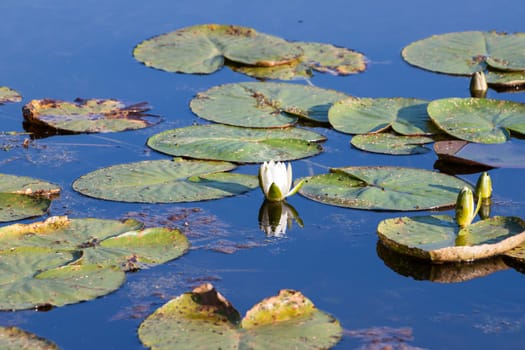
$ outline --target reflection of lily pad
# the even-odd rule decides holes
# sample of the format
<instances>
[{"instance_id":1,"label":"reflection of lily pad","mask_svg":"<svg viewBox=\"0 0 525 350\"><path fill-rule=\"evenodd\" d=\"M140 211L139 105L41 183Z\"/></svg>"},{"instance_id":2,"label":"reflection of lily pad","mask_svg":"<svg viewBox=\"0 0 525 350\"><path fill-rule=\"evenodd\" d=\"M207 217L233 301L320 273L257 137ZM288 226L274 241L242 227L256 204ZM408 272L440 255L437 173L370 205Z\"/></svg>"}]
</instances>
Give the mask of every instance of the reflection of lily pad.
<instances>
[{"instance_id":1,"label":"reflection of lily pad","mask_svg":"<svg viewBox=\"0 0 525 350\"><path fill-rule=\"evenodd\" d=\"M436 262L457 261L468 261L490 257L503 253L525 241L525 222L518 217L495 217L476 222L460 230L452 217L444 215L431 215L433 216L402 217L387 219L380 222L377 229L379 237L384 244L392 249L401 253Z\"/></svg>"},{"instance_id":2,"label":"reflection of lily pad","mask_svg":"<svg viewBox=\"0 0 525 350\"><path fill-rule=\"evenodd\" d=\"M348 95L332 90L297 84L253 82L249 83L242 83L228 84L214 87L207 91L198 94L191 102L190 106L193 112L201 118L225 124L238 126L267 128L268 127L285 127L296 123L299 118L320 122L328 122L328 110L333 103L343 98L348 98Z\"/></svg>"},{"instance_id":3,"label":"reflection of lily pad","mask_svg":"<svg viewBox=\"0 0 525 350\"><path fill-rule=\"evenodd\" d=\"M10 102L20 102L22 98L22 96L16 91L8 87L0 86L0 104L2 104Z\"/></svg>"},{"instance_id":4,"label":"reflection of lily pad","mask_svg":"<svg viewBox=\"0 0 525 350\"><path fill-rule=\"evenodd\" d=\"M145 346L157 349L189 348L196 349L207 349L212 347L219 349L316 349L329 349L341 339L342 331L338 321L331 316L315 308L311 301L298 292L291 290L283 290L276 296L265 299L247 312L242 321L239 314L226 299L208 283L196 288L193 292L183 294L160 307L141 324L138 331L139 337Z\"/></svg>"},{"instance_id":5,"label":"reflection of lily pad","mask_svg":"<svg viewBox=\"0 0 525 350\"><path fill-rule=\"evenodd\" d=\"M166 160L146 161L117 165L100 169L82 176L73 183L73 188L83 194L92 197L116 201L150 203L168 203L197 201L214 199L241 194L257 187L259 182L255 176L227 172L237 167L233 164L226 162L174 159L176 160Z\"/></svg>"},{"instance_id":6,"label":"reflection of lily pad","mask_svg":"<svg viewBox=\"0 0 525 350\"><path fill-rule=\"evenodd\" d=\"M394 155L407 155L420 154L429 152L429 149L421 145L433 142L433 139L425 136L402 136L389 133L376 133L372 134L365 134L352 136L351 143L355 148L370 152Z\"/></svg>"},{"instance_id":7,"label":"reflection of lily pad","mask_svg":"<svg viewBox=\"0 0 525 350\"><path fill-rule=\"evenodd\" d=\"M525 71L525 33L506 34L506 33L471 31L469 32L460 32L437 35L412 43L403 49L402 54L403 58L409 63L420 68L443 73L462 75L470 75L477 71L484 71L488 67L500 70L511 71Z\"/></svg>"},{"instance_id":8,"label":"reflection of lily pad","mask_svg":"<svg viewBox=\"0 0 525 350\"><path fill-rule=\"evenodd\" d=\"M32 100L23 107L23 114L27 122L36 128L40 127L69 132L84 132L88 133L103 132L113 132L145 128L160 122L160 118L145 113L149 108L146 103L141 103L133 105L126 105L118 100L108 99L77 99L72 102L48 99L41 100Z\"/></svg>"},{"instance_id":9,"label":"reflection of lily pad","mask_svg":"<svg viewBox=\"0 0 525 350\"><path fill-rule=\"evenodd\" d=\"M41 180L28 177L4 174L0 174L0 222L13 221L31 217L43 215L47 210L51 202L52 197L59 194L60 188L53 184Z\"/></svg>"},{"instance_id":10,"label":"reflection of lily pad","mask_svg":"<svg viewBox=\"0 0 525 350\"><path fill-rule=\"evenodd\" d=\"M263 79L270 79L289 80L299 78L305 78L312 75L312 71L316 71L336 75L347 75L361 72L366 69L366 60L363 54L354 51L346 48L338 47L328 44L309 42L293 42L292 44L300 48L304 53L299 60L287 64L270 67L257 67L242 65L232 65L232 69L247 75Z\"/></svg>"},{"instance_id":11,"label":"reflection of lily pad","mask_svg":"<svg viewBox=\"0 0 525 350\"><path fill-rule=\"evenodd\" d=\"M525 134L525 124L524 120L525 110L525 105L516 102L491 99L477 98L448 98L432 101L428 106L428 112L431 118L438 127L448 134L460 139L472 142L485 143L502 143L507 141L510 137L510 130L521 134Z\"/></svg>"},{"instance_id":12,"label":"reflection of lily pad","mask_svg":"<svg viewBox=\"0 0 525 350\"><path fill-rule=\"evenodd\" d=\"M326 140L323 136L308 130L297 128L275 129L250 129L217 124L211 125L193 126L165 131L150 137L147 142L148 146L156 150L170 155L202 159L219 160L237 162L255 163L272 160L281 161L303 158L315 155L321 152L322 148L317 142Z\"/></svg>"},{"instance_id":13,"label":"reflection of lily pad","mask_svg":"<svg viewBox=\"0 0 525 350\"><path fill-rule=\"evenodd\" d=\"M435 209L454 205L459 191L465 186L469 186L466 182L448 175L420 169L395 167L347 167L330 169L330 173L308 177L299 192L310 199L331 205L361 209L384 210L396 210L403 211Z\"/></svg>"},{"instance_id":14,"label":"reflection of lily pad","mask_svg":"<svg viewBox=\"0 0 525 350\"><path fill-rule=\"evenodd\" d=\"M448 141L439 141L434 144L434 150L440 159L456 163L474 166L514 168L525 168L525 146L520 142L514 142L512 141L501 144L487 144L469 143L465 141L454 140Z\"/></svg>"},{"instance_id":15,"label":"reflection of lily pad","mask_svg":"<svg viewBox=\"0 0 525 350\"><path fill-rule=\"evenodd\" d=\"M356 134L363 134L382 131L391 126L397 133L404 135L427 135L435 133L436 129L432 124L427 113L428 101L410 98L356 98L342 100L334 104L330 109L328 113L329 123L337 130L345 133Z\"/></svg>"},{"instance_id":16,"label":"reflection of lily pad","mask_svg":"<svg viewBox=\"0 0 525 350\"><path fill-rule=\"evenodd\" d=\"M88 300L107 294L117 289L124 282L125 274L117 268L106 268L95 265L72 265L62 266L76 258L73 254L65 252L58 253L54 250L43 248L15 248L2 252L0 256L0 310L17 310L48 306L60 306Z\"/></svg>"},{"instance_id":17,"label":"reflection of lily pad","mask_svg":"<svg viewBox=\"0 0 525 350\"><path fill-rule=\"evenodd\" d=\"M400 254L395 251L384 246L379 240L377 246L377 254L385 264L394 271L404 276L411 277L417 280L427 280L439 283L458 283L489 275L495 272L505 270L509 268L501 256L497 256L470 262L461 262L435 263L426 261L404 254Z\"/></svg>"},{"instance_id":18,"label":"reflection of lily pad","mask_svg":"<svg viewBox=\"0 0 525 350\"><path fill-rule=\"evenodd\" d=\"M169 33L160 35L144 41L135 47L133 54L136 59L148 66L170 72L195 73L212 73L222 67L225 59L244 64L258 66L272 66L286 63L294 60L302 55L302 51L292 44L280 38L258 32L251 28L231 25L205 24L183 28Z\"/></svg>"},{"instance_id":19,"label":"reflection of lily pad","mask_svg":"<svg viewBox=\"0 0 525 350\"><path fill-rule=\"evenodd\" d=\"M53 343L32 333L30 333L15 327L0 327L0 348L8 350L10 349L15 350L21 350L25 349L32 350L58 350L59 348Z\"/></svg>"}]
</instances>

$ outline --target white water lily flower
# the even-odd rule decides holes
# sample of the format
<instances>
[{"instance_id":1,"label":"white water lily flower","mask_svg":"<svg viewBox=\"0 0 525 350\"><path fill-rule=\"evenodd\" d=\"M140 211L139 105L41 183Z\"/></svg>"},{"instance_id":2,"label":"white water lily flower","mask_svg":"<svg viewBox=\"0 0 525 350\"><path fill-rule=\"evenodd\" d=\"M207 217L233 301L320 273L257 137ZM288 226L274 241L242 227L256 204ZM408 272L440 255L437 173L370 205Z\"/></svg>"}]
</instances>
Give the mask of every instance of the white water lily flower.
<instances>
[{"instance_id":1,"label":"white water lily flower","mask_svg":"<svg viewBox=\"0 0 525 350\"><path fill-rule=\"evenodd\" d=\"M303 180L298 183L293 189L290 189L292 185L292 168L289 162L287 166L282 162L275 162L272 160L262 164L259 170L259 180L260 186L267 200L272 201L281 201L297 192L303 184Z\"/></svg>"}]
</instances>

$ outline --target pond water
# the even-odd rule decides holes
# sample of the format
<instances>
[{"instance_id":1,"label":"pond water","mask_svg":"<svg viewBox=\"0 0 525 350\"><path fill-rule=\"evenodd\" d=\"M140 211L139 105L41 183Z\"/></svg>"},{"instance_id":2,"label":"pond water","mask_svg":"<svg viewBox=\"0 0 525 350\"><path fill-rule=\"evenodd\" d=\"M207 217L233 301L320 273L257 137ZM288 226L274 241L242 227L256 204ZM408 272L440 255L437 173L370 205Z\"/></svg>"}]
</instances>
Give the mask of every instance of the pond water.
<instances>
[{"instance_id":1,"label":"pond water","mask_svg":"<svg viewBox=\"0 0 525 350\"><path fill-rule=\"evenodd\" d=\"M21 107L31 99L118 98L130 103L148 101L165 120L155 127L133 132L88 135L56 136L34 141L28 149L16 148L0 154L2 173L37 177L61 185L63 192L50 209L50 215L81 217L117 218L141 216L150 221L165 219L189 233L194 249L176 261L128 275L127 283L115 293L93 301L53 309L46 312L26 311L0 313L0 325L15 325L53 341L64 349L142 349L135 331L146 315L171 298L206 280L212 282L242 314L254 304L284 288L299 289L321 309L337 317L346 331L343 339L334 349L379 349L383 344L398 348L452 349L461 348L492 349L522 349L525 342L525 278L514 268L504 265L500 271L459 283L441 283L433 280L450 277L455 271L420 264L417 274L406 270L407 260L377 249L376 227L379 221L400 213L359 211L323 205L297 195L289 199L304 221L304 228L296 225L281 238L268 238L259 230L258 211L264 199L259 189L235 198L176 205L150 205L109 202L83 197L71 189L71 182L85 173L114 164L167 157L144 146L148 136L169 129L203 122L189 111L188 101L198 92L223 83L254 80L226 68L210 76L173 74L150 69L135 61L130 53L137 43L152 36L195 24L210 23L239 24L291 40L326 42L363 52L370 60L367 71L349 78L318 74L310 81L318 87L335 89L358 97L412 97L427 99L469 96L468 79L431 73L410 66L401 59L400 50L410 42L440 33L470 30L522 31L523 5L520 0L482 1L294 1L221 1L117 0L104 2L93 0L74 1L4 0L0 3L0 84L22 92L23 102L1 106L2 131L23 131ZM322 155L293 162L295 177L324 173L328 167L360 165L392 165L434 169L435 153L405 157L383 156L357 151L349 145L350 137L325 128L314 129L328 137ZM525 217L523 169L497 169L490 171L495 190L492 214ZM489 91L489 97L524 102L524 93L503 94ZM256 174L257 166L241 166L240 172ZM460 176L474 183L478 174ZM488 262L487 271L497 264Z\"/></svg>"}]
</instances>

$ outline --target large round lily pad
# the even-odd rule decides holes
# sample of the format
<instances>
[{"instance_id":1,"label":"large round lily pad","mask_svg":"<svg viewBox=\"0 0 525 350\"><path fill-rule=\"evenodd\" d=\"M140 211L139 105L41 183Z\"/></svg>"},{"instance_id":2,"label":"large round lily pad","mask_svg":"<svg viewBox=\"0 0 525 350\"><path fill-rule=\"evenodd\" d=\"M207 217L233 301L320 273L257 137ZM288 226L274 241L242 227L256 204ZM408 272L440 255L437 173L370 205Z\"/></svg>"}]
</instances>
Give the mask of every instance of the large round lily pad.
<instances>
[{"instance_id":1,"label":"large round lily pad","mask_svg":"<svg viewBox=\"0 0 525 350\"><path fill-rule=\"evenodd\" d=\"M326 140L324 136L308 130L299 128L273 129L260 129L236 127L218 124L211 125L200 125L168 130L152 136L147 140L147 145L156 150L170 155L201 159L228 161L246 163L254 163L272 160L281 161L304 158L320 153L322 149L318 142Z\"/></svg>"},{"instance_id":2,"label":"large round lily pad","mask_svg":"<svg viewBox=\"0 0 525 350\"><path fill-rule=\"evenodd\" d=\"M377 229L379 237L385 245L398 252L437 262L466 261L485 258L503 253L525 241L525 223L522 219L515 217L495 217L476 222L460 230L454 219L446 215L430 215L432 216L404 217L387 219L380 222Z\"/></svg>"},{"instance_id":3,"label":"large round lily pad","mask_svg":"<svg viewBox=\"0 0 525 350\"><path fill-rule=\"evenodd\" d=\"M41 100L32 100L23 107L23 114L26 121L35 128L45 128L67 132L81 133L114 132L137 129L148 127L158 123L160 118L146 113L149 109L147 103L142 103L131 105L127 105L120 101L112 99L76 99L72 102L48 99Z\"/></svg>"},{"instance_id":4,"label":"large round lily pad","mask_svg":"<svg viewBox=\"0 0 525 350\"><path fill-rule=\"evenodd\" d=\"M454 205L459 191L468 184L462 180L448 175L421 169L383 166L379 167L356 167L334 168L330 169L330 173L305 178L305 182L299 193L306 197L316 201L331 205L360 209L405 211L435 209L445 207L450 207Z\"/></svg>"},{"instance_id":5,"label":"large round lily pad","mask_svg":"<svg viewBox=\"0 0 525 350\"><path fill-rule=\"evenodd\" d=\"M190 106L193 112L202 118L224 124L247 127L272 128L289 126L297 122L299 117L318 122L328 122L328 110L333 103L344 98L349 98L348 95L335 91L311 86L295 84L276 83L250 82L248 83L238 83L221 85L200 93L191 101Z\"/></svg>"},{"instance_id":6,"label":"large round lily pad","mask_svg":"<svg viewBox=\"0 0 525 350\"><path fill-rule=\"evenodd\" d=\"M20 102L22 98L22 96L16 91L8 87L2 86L0 86L0 104L2 104L10 102Z\"/></svg>"},{"instance_id":7,"label":"large round lily pad","mask_svg":"<svg viewBox=\"0 0 525 350\"><path fill-rule=\"evenodd\" d=\"M414 42L404 48L402 52L403 58L409 63L420 68L443 73L462 75L470 75L475 72L485 70L489 67L500 70L511 71L525 71L525 33L516 33L510 34L493 32L467 31L435 35L425 39Z\"/></svg>"},{"instance_id":8,"label":"large round lily pad","mask_svg":"<svg viewBox=\"0 0 525 350\"><path fill-rule=\"evenodd\" d=\"M445 132L457 138L471 142L486 143L502 143L507 141L510 137L510 130L525 135L525 105L517 102L491 99L471 98L447 98L433 101L428 104L428 112L430 117L437 126Z\"/></svg>"},{"instance_id":9,"label":"large round lily pad","mask_svg":"<svg viewBox=\"0 0 525 350\"><path fill-rule=\"evenodd\" d=\"M431 150L422 145L435 141L432 138L423 136L408 136L398 135L391 133L373 133L371 134L362 134L353 136L351 140L351 144L358 149L370 152L394 155L406 155L421 154L429 152Z\"/></svg>"},{"instance_id":10,"label":"large round lily pad","mask_svg":"<svg viewBox=\"0 0 525 350\"><path fill-rule=\"evenodd\" d=\"M330 108L328 114L328 118L331 125L337 130L345 133L354 134L363 134L382 131L390 127L399 134L406 135L428 135L437 132L427 113L427 108L428 102L423 100L408 98L352 98L339 101Z\"/></svg>"},{"instance_id":11,"label":"large round lily pad","mask_svg":"<svg viewBox=\"0 0 525 350\"><path fill-rule=\"evenodd\" d=\"M231 65L232 69L241 73L261 79L272 79L287 80L310 77L314 71L336 75L347 75L361 72L366 69L366 59L364 55L360 53L346 48L338 47L329 44L310 42L293 42L293 44L300 48L304 54L297 60L290 63L271 67L258 67L243 65Z\"/></svg>"},{"instance_id":12,"label":"large round lily pad","mask_svg":"<svg viewBox=\"0 0 525 350\"><path fill-rule=\"evenodd\" d=\"M0 174L0 222L5 222L43 215L47 210L51 202L52 198L60 193L60 189L57 185L37 179L29 177L4 174Z\"/></svg>"},{"instance_id":13,"label":"large round lily pad","mask_svg":"<svg viewBox=\"0 0 525 350\"><path fill-rule=\"evenodd\" d=\"M169 203L198 201L214 199L241 194L258 187L258 179L254 176L227 172L234 169L236 165L226 162L190 160L179 159L146 161L117 165L100 169L82 176L73 183L73 188L84 195L108 200L128 202L155 203Z\"/></svg>"},{"instance_id":14,"label":"large round lily pad","mask_svg":"<svg viewBox=\"0 0 525 350\"><path fill-rule=\"evenodd\" d=\"M50 341L40 337L32 333L30 333L16 327L0 327L0 348L6 350L57 350L60 348L58 346Z\"/></svg>"},{"instance_id":15,"label":"large round lily pad","mask_svg":"<svg viewBox=\"0 0 525 350\"><path fill-rule=\"evenodd\" d=\"M261 33L251 28L231 25L203 24L184 28L168 33L157 36L142 42L135 47L133 54L136 59L147 66L171 72L194 73L208 74L220 69L224 63L225 59L247 65L262 66L272 66L286 63L297 59L303 54L302 50L285 40L277 37Z\"/></svg>"},{"instance_id":16,"label":"large round lily pad","mask_svg":"<svg viewBox=\"0 0 525 350\"><path fill-rule=\"evenodd\" d=\"M209 284L205 284L168 302L153 313L141 324L138 331L139 337L145 346L160 350L179 348L204 349L295 349L300 350L329 349L341 339L342 331L338 321L331 316L315 308L311 301L297 291L283 290L276 296L268 298L253 307L242 320L239 314L228 301Z\"/></svg>"}]
</instances>

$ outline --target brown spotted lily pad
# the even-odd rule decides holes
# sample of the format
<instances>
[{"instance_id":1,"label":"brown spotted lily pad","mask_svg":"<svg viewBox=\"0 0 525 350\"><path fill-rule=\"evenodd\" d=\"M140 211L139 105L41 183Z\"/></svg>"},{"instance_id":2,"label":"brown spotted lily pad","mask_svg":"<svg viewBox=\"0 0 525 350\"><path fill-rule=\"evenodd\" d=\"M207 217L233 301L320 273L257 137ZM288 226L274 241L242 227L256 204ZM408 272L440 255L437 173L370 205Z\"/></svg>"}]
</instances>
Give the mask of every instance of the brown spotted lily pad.
<instances>
[{"instance_id":1,"label":"brown spotted lily pad","mask_svg":"<svg viewBox=\"0 0 525 350\"><path fill-rule=\"evenodd\" d=\"M22 96L16 91L8 87L0 86L0 104L2 104L12 102L20 102L22 98Z\"/></svg>"}]
</instances>

